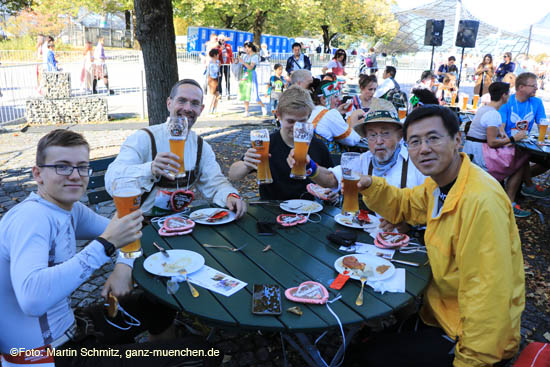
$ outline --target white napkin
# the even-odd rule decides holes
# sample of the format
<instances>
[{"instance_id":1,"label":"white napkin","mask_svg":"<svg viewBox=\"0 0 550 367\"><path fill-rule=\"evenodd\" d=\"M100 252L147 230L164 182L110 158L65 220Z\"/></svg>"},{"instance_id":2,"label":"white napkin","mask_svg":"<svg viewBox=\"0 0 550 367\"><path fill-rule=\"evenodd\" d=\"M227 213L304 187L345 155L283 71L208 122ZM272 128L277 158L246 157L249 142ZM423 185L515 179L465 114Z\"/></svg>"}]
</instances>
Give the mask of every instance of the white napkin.
<instances>
[{"instance_id":1,"label":"white napkin","mask_svg":"<svg viewBox=\"0 0 550 367\"><path fill-rule=\"evenodd\" d=\"M393 276L387 279L379 281L367 281L367 285L371 286L374 291L383 293L387 292L404 293L406 288L406 280L405 276L406 272L405 269L397 268Z\"/></svg>"}]
</instances>

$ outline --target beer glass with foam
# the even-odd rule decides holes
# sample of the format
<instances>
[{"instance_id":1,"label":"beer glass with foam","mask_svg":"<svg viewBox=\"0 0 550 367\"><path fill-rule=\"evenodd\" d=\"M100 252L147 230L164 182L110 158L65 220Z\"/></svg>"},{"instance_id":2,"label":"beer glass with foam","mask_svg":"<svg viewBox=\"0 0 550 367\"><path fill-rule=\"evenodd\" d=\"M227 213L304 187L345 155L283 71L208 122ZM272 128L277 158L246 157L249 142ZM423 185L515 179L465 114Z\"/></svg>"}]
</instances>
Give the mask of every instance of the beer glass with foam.
<instances>
[{"instance_id":1,"label":"beer glass with foam","mask_svg":"<svg viewBox=\"0 0 550 367\"><path fill-rule=\"evenodd\" d=\"M548 119L543 119L540 121L539 128L539 132L538 141L539 143L543 143L545 139L545 138L549 123Z\"/></svg>"},{"instance_id":2,"label":"beer glass with foam","mask_svg":"<svg viewBox=\"0 0 550 367\"><path fill-rule=\"evenodd\" d=\"M361 157L360 153L354 152L347 152L342 154L341 159L341 167L342 171L344 196L342 208L342 214L347 215L355 215L359 210L358 193L358 189L357 185L360 179L361 167Z\"/></svg>"},{"instance_id":3,"label":"beer glass with foam","mask_svg":"<svg viewBox=\"0 0 550 367\"><path fill-rule=\"evenodd\" d=\"M469 98L469 96L465 94L463 94L462 97L462 110L466 110L467 109L467 105Z\"/></svg>"},{"instance_id":4,"label":"beer glass with foam","mask_svg":"<svg viewBox=\"0 0 550 367\"><path fill-rule=\"evenodd\" d=\"M117 214L119 218L123 217L140 208L142 191L138 179L136 178L121 177L114 180L112 185L113 199L117 210ZM132 242L120 249L122 256L126 258L136 258L142 255L140 238Z\"/></svg>"},{"instance_id":5,"label":"beer glass with foam","mask_svg":"<svg viewBox=\"0 0 550 367\"><path fill-rule=\"evenodd\" d=\"M480 95L474 95L473 100L473 109L476 110L478 108L479 96Z\"/></svg>"},{"instance_id":6,"label":"beer glass with foam","mask_svg":"<svg viewBox=\"0 0 550 367\"><path fill-rule=\"evenodd\" d=\"M188 133L188 122L186 117L168 117L168 127L170 135L169 141L170 145L170 152L178 156L179 157L178 162L180 166L177 173L175 177L177 178L181 178L186 176L184 164L184 152L185 144Z\"/></svg>"},{"instance_id":7,"label":"beer glass with foam","mask_svg":"<svg viewBox=\"0 0 550 367\"><path fill-rule=\"evenodd\" d=\"M398 115L400 120L402 120L406 118L407 114L407 109L404 107L400 107L398 110Z\"/></svg>"},{"instance_id":8,"label":"beer glass with foam","mask_svg":"<svg viewBox=\"0 0 550 367\"><path fill-rule=\"evenodd\" d=\"M290 177L296 179L306 179L306 162L309 145L313 136L314 132L313 124L305 122L296 122L294 125L294 157L295 163L291 170Z\"/></svg>"},{"instance_id":9,"label":"beer glass with foam","mask_svg":"<svg viewBox=\"0 0 550 367\"><path fill-rule=\"evenodd\" d=\"M257 168L257 184L269 184L273 182L270 169L269 160L269 152L270 140L269 133L267 129L261 129L259 130L252 130L250 134L251 142L253 148L256 149L256 153L260 155L260 162Z\"/></svg>"}]
</instances>

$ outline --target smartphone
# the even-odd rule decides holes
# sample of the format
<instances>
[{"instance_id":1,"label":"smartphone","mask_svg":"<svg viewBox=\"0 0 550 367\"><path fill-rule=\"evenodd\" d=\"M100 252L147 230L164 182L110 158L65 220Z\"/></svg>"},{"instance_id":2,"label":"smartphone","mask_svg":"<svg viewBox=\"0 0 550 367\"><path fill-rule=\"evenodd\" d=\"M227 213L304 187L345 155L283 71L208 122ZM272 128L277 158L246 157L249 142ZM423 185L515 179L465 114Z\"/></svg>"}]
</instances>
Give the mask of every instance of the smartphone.
<instances>
[{"instance_id":1,"label":"smartphone","mask_svg":"<svg viewBox=\"0 0 550 367\"><path fill-rule=\"evenodd\" d=\"M252 313L259 315L278 315L282 314L281 295L280 287L277 285L255 284L253 286Z\"/></svg>"},{"instance_id":2,"label":"smartphone","mask_svg":"<svg viewBox=\"0 0 550 367\"><path fill-rule=\"evenodd\" d=\"M344 96L342 99L341 103L344 104L348 102L348 101L353 99L353 97L351 96Z\"/></svg>"},{"instance_id":3,"label":"smartphone","mask_svg":"<svg viewBox=\"0 0 550 367\"><path fill-rule=\"evenodd\" d=\"M258 235L274 235L275 233L274 229L273 228L273 224L268 222L257 222L257 227Z\"/></svg>"}]
</instances>

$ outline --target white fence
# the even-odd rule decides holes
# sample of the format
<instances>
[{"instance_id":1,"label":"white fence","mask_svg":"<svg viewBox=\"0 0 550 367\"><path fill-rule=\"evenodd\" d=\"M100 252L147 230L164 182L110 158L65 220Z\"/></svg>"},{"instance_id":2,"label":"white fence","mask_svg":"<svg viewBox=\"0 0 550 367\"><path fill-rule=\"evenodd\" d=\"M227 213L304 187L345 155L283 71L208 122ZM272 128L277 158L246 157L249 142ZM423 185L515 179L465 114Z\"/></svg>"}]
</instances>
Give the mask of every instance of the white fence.
<instances>
[{"instance_id":1,"label":"white fence","mask_svg":"<svg viewBox=\"0 0 550 367\"><path fill-rule=\"evenodd\" d=\"M25 101L30 98L40 96L37 87L37 71L36 54L31 51L0 51L0 93L0 125L3 124L23 121L25 113ZM117 95L133 93L137 93L146 89L143 74L143 63L141 51L115 51L107 53L107 61L110 87ZM86 93L81 87L80 79L83 63L83 57L82 52L56 52L56 56L63 71L70 71L72 95L77 96ZM204 77L204 64L201 56L197 53L177 52L179 78L191 78L202 81ZM262 63L257 67L260 94L264 94L267 89L265 85L272 74L274 64L279 63L284 67L290 54L272 54L269 63ZM404 67L398 66L396 79L405 91L409 92L410 87L418 80L425 67L412 67L410 62L405 63L402 59L400 63L408 65ZM312 71L315 76L321 74L321 69L330 59L332 55L312 54ZM353 77L358 76L358 61L356 57L351 56L346 66L347 75ZM139 113L145 110L141 97L137 94L128 98L129 104L135 104L135 108L129 108ZM238 89L238 81L231 75L231 94L235 95ZM380 80L385 63L385 59L380 59L378 63L379 67L378 76ZM98 81L98 93L106 93L103 82ZM225 92L225 82L221 82L223 86Z\"/></svg>"}]
</instances>

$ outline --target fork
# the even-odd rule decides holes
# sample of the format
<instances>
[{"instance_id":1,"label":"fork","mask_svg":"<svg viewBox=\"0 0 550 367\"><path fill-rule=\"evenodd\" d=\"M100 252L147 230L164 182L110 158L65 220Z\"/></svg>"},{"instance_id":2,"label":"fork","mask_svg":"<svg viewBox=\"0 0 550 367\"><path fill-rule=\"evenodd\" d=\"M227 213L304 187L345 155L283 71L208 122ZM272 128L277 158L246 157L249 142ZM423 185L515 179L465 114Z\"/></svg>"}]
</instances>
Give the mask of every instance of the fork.
<instances>
[{"instance_id":1,"label":"fork","mask_svg":"<svg viewBox=\"0 0 550 367\"><path fill-rule=\"evenodd\" d=\"M224 245L218 245L202 244L202 246L209 248L224 248L229 250L233 252L236 252L241 250L247 246L249 244L244 244L243 246L236 248Z\"/></svg>"},{"instance_id":2,"label":"fork","mask_svg":"<svg viewBox=\"0 0 550 367\"><path fill-rule=\"evenodd\" d=\"M355 302L357 306L362 306L363 304L363 294L364 286L367 280L367 277L363 276L362 276L360 280L361 280L361 289L359 294Z\"/></svg>"},{"instance_id":3,"label":"fork","mask_svg":"<svg viewBox=\"0 0 550 367\"><path fill-rule=\"evenodd\" d=\"M188 285L190 290L193 297L196 298L199 296L199 293L193 285L189 282L187 272L185 268L179 271L179 273L185 277L185 280Z\"/></svg>"}]
</instances>

